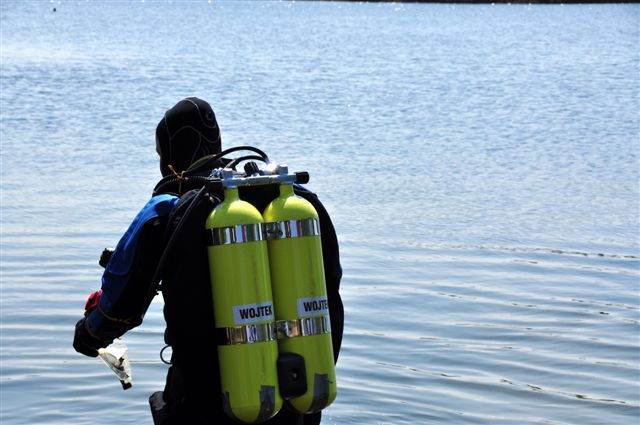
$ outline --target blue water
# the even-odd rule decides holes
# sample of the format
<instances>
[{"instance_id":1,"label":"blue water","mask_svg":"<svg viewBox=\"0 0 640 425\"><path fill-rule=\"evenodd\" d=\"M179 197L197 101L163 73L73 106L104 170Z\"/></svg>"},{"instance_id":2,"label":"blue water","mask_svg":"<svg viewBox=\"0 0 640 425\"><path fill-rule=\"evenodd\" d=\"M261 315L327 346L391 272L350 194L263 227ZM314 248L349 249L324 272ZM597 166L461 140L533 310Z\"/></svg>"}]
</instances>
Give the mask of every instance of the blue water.
<instances>
[{"instance_id":1,"label":"blue water","mask_svg":"<svg viewBox=\"0 0 640 425\"><path fill-rule=\"evenodd\" d=\"M344 273L345 337L338 365L339 397L323 416L326 424L636 424L640 415L640 7L636 5L464 5L170 1L3 1L0 5L1 54L0 93L1 190L0 291L0 424L151 424L146 397L162 387L167 366L158 361L164 327L160 299L154 301L143 325L125 336L133 368L133 389L123 392L113 374L97 360L77 355L71 347L73 329L88 293L100 287L97 259L103 247L115 244L159 178L153 131L165 110L183 97L195 95L210 101L216 111L225 147L249 143L267 151L276 160L311 173L310 188L319 193L338 229Z\"/></svg>"}]
</instances>

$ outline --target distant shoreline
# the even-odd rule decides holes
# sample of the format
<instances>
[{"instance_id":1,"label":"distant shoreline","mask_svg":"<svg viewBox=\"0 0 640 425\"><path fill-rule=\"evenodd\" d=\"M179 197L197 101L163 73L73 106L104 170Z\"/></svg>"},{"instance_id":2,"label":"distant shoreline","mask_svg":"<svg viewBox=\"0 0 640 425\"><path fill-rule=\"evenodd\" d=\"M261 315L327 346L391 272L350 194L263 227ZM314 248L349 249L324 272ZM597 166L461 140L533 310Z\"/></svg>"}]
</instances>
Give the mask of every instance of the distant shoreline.
<instances>
[{"instance_id":1,"label":"distant shoreline","mask_svg":"<svg viewBox=\"0 0 640 425\"><path fill-rule=\"evenodd\" d=\"M618 1L596 0L569 0L565 1L557 0L514 0L510 1L506 0L498 0L494 1L486 0L461 0L457 1L435 0L319 0L322 1L334 1L347 2L370 3L430 3L453 4L629 4L636 3L636 1Z\"/></svg>"}]
</instances>

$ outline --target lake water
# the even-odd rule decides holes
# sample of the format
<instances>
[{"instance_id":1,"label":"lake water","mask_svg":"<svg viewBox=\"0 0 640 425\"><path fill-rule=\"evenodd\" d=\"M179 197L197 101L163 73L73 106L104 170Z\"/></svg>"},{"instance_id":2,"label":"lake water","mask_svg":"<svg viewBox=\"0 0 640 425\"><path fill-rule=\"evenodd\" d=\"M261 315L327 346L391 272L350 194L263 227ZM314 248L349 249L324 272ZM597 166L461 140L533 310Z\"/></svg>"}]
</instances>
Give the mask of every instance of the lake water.
<instances>
[{"instance_id":1,"label":"lake water","mask_svg":"<svg viewBox=\"0 0 640 425\"><path fill-rule=\"evenodd\" d=\"M345 337L338 365L339 397L323 416L326 424L636 424L640 415L640 245L639 238L640 118L640 7L636 5L526 6L184 1L1 1L1 149L0 424L151 424L146 397L162 387L167 366L159 361L164 326L159 298L154 302L142 326L126 335L133 371L133 388L123 393L114 375L98 360L76 355L70 344L87 295L99 287L101 271L96 262L103 247L114 245L159 179L153 132L164 111L183 97L195 95L210 101L218 115L225 147L250 143L267 151L272 158L311 173L310 188L319 194L332 216L340 238L344 277L341 290L346 310Z\"/></svg>"}]
</instances>

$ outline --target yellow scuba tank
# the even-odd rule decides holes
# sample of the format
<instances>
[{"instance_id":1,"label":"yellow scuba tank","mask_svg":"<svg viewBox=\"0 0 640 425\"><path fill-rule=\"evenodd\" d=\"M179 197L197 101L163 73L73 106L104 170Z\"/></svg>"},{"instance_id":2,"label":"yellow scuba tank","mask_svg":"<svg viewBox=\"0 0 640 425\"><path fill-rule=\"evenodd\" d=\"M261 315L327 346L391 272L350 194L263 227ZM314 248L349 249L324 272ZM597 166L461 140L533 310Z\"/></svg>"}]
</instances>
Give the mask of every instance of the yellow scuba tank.
<instances>
[{"instance_id":1,"label":"yellow scuba tank","mask_svg":"<svg viewBox=\"0 0 640 425\"><path fill-rule=\"evenodd\" d=\"M318 214L310 202L294 194L293 185L289 182L280 183L280 195L267 206L263 213L268 242L271 280L273 288L275 317L278 328L278 343L281 358L288 353L293 353L303 357L307 387L303 394L288 400L292 408L301 413L312 413L325 408L333 402L337 393L336 379L329 319L329 310L323 263Z\"/></svg>"},{"instance_id":2,"label":"yellow scuba tank","mask_svg":"<svg viewBox=\"0 0 640 425\"><path fill-rule=\"evenodd\" d=\"M262 216L256 208L239 198L237 186L224 190L224 201L213 210L206 221L206 229L209 236L208 255L216 326L219 338L218 345L219 365L224 409L228 416L237 421L248 423L262 422L274 416L282 406L282 399L279 392L276 369L278 351L266 240L264 238Z\"/></svg>"}]
</instances>

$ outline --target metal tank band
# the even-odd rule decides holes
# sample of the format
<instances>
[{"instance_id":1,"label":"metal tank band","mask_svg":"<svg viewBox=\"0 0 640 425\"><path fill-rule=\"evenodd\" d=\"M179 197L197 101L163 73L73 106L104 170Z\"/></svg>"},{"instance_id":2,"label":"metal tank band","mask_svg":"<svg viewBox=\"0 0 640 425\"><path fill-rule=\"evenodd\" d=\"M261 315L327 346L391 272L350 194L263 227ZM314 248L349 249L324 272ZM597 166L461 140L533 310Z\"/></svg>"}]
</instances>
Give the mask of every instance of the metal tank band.
<instances>
[{"instance_id":1,"label":"metal tank band","mask_svg":"<svg viewBox=\"0 0 640 425\"><path fill-rule=\"evenodd\" d=\"M257 324L223 328L217 328L218 335L218 345L254 344L255 343L273 341L277 339L277 331L275 322L271 322L267 323Z\"/></svg>"},{"instance_id":2,"label":"metal tank band","mask_svg":"<svg viewBox=\"0 0 640 425\"><path fill-rule=\"evenodd\" d=\"M261 223L256 223L254 224L238 225L226 227L207 229L206 233L208 246L214 246L236 244L240 243L260 241L265 240Z\"/></svg>"},{"instance_id":3,"label":"metal tank band","mask_svg":"<svg viewBox=\"0 0 640 425\"><path fill-rule=\"evenodd\" d=\"M331 328L329 316L316 316L301 319L287 320L281 320L276 322L278 339L292 338L302 336L310 336L331 333Z\"/></svg>"},{"instance_id":4,"label":"metal tank band","mask_svg":"<svg viewBox=\"0 0 640 425\"><path fill-rule=\"evenodd\" d=\"M273 240L289 238L294 238L308 236L320 236L320 226L318 218L309 218L309 219L272 222L264 223L264 227L267 240Z\"/></svg>"}]
</instances>

